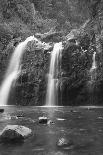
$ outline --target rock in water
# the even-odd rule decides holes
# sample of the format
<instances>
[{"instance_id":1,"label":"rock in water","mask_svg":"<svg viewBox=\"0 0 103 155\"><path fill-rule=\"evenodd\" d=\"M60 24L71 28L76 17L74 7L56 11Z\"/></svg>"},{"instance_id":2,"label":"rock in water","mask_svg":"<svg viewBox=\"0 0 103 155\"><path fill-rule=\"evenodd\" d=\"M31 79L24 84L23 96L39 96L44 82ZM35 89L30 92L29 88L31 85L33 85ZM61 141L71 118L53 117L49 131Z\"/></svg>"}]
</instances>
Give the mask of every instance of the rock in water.
<instances>
[{"instance_id":1,"label":"rock in water","mask_svg":"<svg viewBox=\"0 0 103 155\"><path fill-rule=\"evenodd\" d=\"M60 138L57 143L57 146L60 147L66 147L71 148L69 147L73 146L73 142L72 141L65 138Z\"/></svg>"},{"instance_id":2,"label":"rock in water","mask_svg":"<svg viewBox=\"0 0 103 155\"><path fill-rule=\"evenodd\" d=\"M39 117L39 123L42 124L48 124L46 125L54 124L54 122L48 118L44 116L43 117Z\"/></svg>"},{"instance_id":3,"label":"rock in water","mask_svg":"<svg viewBox=\"0 0 103 155\"><path fill-rule=\"evenodd\" d=\"M44 117L39 117L39 123L42 124L47 124L48 122L48 118L43 116Z\"/></svg>"},{"instance_id":4,"label":"rock in water","mask_svg":"<svg viewBox=\"0 0 103 155\"><path fill-rule=\"evenodd\" d=\"M4 109L0 109L0 112L3 113L4 111Z\"/></svg>"},{"instance_id":5,"label":"rock in water","mask_svg":"<svg viewBox=\"0 0 103 155\"><path fill-rule=\"evenodd\" d=\"M48 120L47 124L50 125L55 123L51 120Z\"/></svg>"},{"instance_id":6,"label":"rock in water","mask_svg":"<svg viewBox=\"0 0 103 155\"><path fill-rule=\"evenodd\" d=\"M10 142L15 141L15 142L18 141L24 140L24 138L26 138L31 134L32 130L24 126L14 125L7 125L3 130L0 135L0 141L2 142L6 142L10 141L8 142L12 141Z\"/></svg>"}]
</instances>

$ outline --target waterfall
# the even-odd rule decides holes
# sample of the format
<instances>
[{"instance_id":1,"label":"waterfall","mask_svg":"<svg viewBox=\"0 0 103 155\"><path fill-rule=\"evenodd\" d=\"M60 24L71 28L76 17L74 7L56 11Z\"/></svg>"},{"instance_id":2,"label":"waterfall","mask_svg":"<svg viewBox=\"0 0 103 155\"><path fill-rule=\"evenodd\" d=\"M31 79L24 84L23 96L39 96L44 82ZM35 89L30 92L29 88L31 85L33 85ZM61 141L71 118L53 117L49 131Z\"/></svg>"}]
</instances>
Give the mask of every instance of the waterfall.
<instances>
[{"instance_id":1,"label":"waterfall","mask_svg":"<svg viewBox=\"0 0 103 155\"><path fill-rule=\"evenodd\" d=\"M59 65L59 61L61 53L63 48L62 46L62 42L58 42L60 43L55 43L53 50L51 53L50 64L49 72L48 77L47 93L46 96L46 106L55 106L57 103L56 104L57 100L57 87L58 77Z\"/></svg>"},{"instance_id":2,"label":"waterfall","mask_svg":"<svg viewBox=\"0 0 103 155\"><path fill-rule=\"evenodd\" d=\"M97 67L95 58L96 56L96 52L93 53L92 62L92 66L90 70L91 80L91 82L95 81L96 77L96 69Z\"/></svg>"},{"instance_id":3,"label":"waterfall","mask_svg":"<svg viewBox=\"0 0 103 155\"><path fill-rule=\"evenodd\" d=\"M93 61L91 71L96 69L96 63L95 58L96 52L93 53L93 59L92 57Z\"/></svg>"},{"instance_id":4,"label":"waterfall","mask_svg":"<svg viewBox=\"0 0 103 155\"><path fill-rule=\"evenodd\" d=\"M4 79L0 88L0 105L7 105L8 100L10 91L13 83L15 83L16 80L20 72L20 64L22 57L23 54L25 50L26 46L28 42L33 40L38 41L35 37L34 39L34 36L32 36L28 37L24 42L19 43L19 44L15 49L14 53L13 53L11 58L10 63L6 72Z\"/></svg>"}]
</instances>

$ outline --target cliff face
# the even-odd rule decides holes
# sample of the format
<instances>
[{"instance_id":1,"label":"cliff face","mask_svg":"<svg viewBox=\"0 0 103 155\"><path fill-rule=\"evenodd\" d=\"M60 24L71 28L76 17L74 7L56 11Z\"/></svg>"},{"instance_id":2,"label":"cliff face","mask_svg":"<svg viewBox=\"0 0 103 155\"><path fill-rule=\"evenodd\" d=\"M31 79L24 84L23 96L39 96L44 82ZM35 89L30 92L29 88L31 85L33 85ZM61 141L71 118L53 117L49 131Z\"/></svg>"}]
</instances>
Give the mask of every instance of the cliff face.
<instances>
[{"instance_id":1,"label":"cliff face","mask_svg":"<svg viewBox=\"0 0 103 155\"><path fill-rule=\"evenodd\" d=\"M102 54L103 46L103 41L101 33L101 31L98 31L98 27L95 29L94 27L98 25L96 25L95 21L91 20L89 21L88 21L84 28L84 26L83 26L74 33L73 31L71 36L71 34L66 35L68 36L66 37L70 39L69 40L64 47L65 47L62 54L61 73L61 78L59 84L59 92L62 97L61 98L61 105L102 105L103 101L102 93L103 83L103 68L102 70L103 64L103 52ZM95 58L95 67L94 64L94 56L93 58L94 53L96 53ZM73 39L69 38L73 35ZM95 22L94 26L93 25Z\"/></svg>"},{"instance_id":2,"label":"cliff face","mask_svg":"<svg viewBox=\"0 0 103 155\"><path fill-rule=\"evenodd\" d=\"M2 81L5 73L11 56L14 50L18 43L26 39L29 35L34 35L41 40L47 42L55 43L56 42L63 41L64 46L63 55L62 53L61 71L59 77L58 91L60 96L59 100L61 105L77 105L98 104L102 104L103 99L102 96L102 89L103 85L102 78L103 55L102 57L103 37L103 2L99 0L40 0L1 0L0 11L0 84ZM50 53L53 47L49 50L45 50L40 48L36 49L33 43L27 45L28 46L23 57L21 65L21 74L17 81L16 86L11 93L10 98L10 104L31 105L42 105L45 103L45 99L47 83L47 76L49 65ZM95 51L96 53L96 60L97 66L96 73L93 73L94 80L91 84L91 76L90 69L92 65L92 58ZM73 36L73 38L70 37Z\"/></svg>"},{"instance_id":3,"label":"cliff face","mask_svg":"<svg viewBox=\"0 0 103 155\"><path fill-rule=\"evenodd\" d=\"M45 101L46 90L47 78L48 67L46 66L49 66L49 60L50 54L47 52L52 50L48 49L50 50L37 49L33 48L33 44L29 44L28 47L25 52L24 57L22 61L22 69L21 74L18 80L16 85L15 96L17 104L26 105L44 105Z\"/></svg>"}]
</instances>

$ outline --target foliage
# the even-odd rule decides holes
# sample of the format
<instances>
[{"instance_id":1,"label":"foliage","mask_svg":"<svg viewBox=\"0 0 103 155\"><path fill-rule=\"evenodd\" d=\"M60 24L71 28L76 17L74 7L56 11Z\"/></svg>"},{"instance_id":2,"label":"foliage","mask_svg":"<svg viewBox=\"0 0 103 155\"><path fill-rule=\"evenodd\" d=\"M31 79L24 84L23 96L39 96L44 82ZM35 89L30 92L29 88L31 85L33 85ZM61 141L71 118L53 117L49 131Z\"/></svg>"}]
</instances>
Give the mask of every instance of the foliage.
<instances>
[{"instance_id":1,"label":"foliage","mask_svg":"<svg viewBox=\"0 0 103 155\"><path fill-rule=\"evenodd\" d=\"M10 58L9 52L11 54L18 42L22 40L31 35L40 34L48 34L52 29L55 33L59 31L62 32L66 39L71 35L75 37L79 43L79 47L74 45L69 46L69 42L67 42L68 46L68 50L64 51L62 66L63 68L63 75L59 82L60 86L61 87L68 90L70 88L70 84L73 84L70 90L73 90L81 85L82 81L81 79L85 79L85 68L90 68L91 54L92 45L98 52L102 51L103 45L103 4L102 0L0 0L0 61L1 59L0 66L1 66L0 71L0 79L4 75L5 69L8 63L8 59ZM49 56L46 51L38 51L30 50L29 52L27 51L22 62L22 70L25 70L25 76L23 72L17 84L21 86L17 86L17 90L18 94L17 97L19 96L19 92L24 96L25 100L25 104L31 103L34 104L34 102L29 98L34 98L35 104L39 101L42 102L41 99L45 97L46 81L45 76L48 70L48 66ZM81 46L83 50L87 50L87 53L81 50ZM48 36L48 40L50 43L50 39ZM54 42L56 40L52 36ZM102 63L102 58L100 55L101 59L101 65ZM36 96L40 96L38 100ZM16 40L20 37L19 41L18 41ZM23 100L22 96L20 100ZM76 90L78 91L78 87Z\"/></svg>"}]
</instances>

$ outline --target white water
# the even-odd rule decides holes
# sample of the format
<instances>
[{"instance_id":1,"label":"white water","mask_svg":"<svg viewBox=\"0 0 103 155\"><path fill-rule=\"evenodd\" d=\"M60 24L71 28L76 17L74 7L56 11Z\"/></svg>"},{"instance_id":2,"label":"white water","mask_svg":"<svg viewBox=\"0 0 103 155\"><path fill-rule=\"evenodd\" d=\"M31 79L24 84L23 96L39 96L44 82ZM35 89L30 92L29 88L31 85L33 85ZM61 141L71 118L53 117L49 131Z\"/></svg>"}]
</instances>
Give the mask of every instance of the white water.
<instances>
[{"instance_id":1,"label":"white water","mask_svg":"<svg viewBox=\"0 0 103 155\"><path fill-rule=\"evenodd\" d=\"M93 53L92 62L92 66L90 70L90 78L91 78L89 82L90 89L92 89L92 87L91 87L95 81L96 79L97 74L96 71L97 67L96 60L95 56L96 58L96 52Z\"/></svg>"},{"instance_id":2,"label":"white water","mask_svg":"<svg viewBox=\"0 0 103 155\"><path fill-rule=\"evenodd\" d=\"M48 77L47 93L46 96L46 105L44 106L55 106L57 102L57 88L58 76L59 64L59 60L61 56L62 48L63 50L62 43L63 42L60 42L55 44L52 52L51 53L50 67Z\"/></svg>"},{"instance_id":3,"label":"white water","mask_svg":"<svg viewBox=\"0 0 103 155\"><path fill-rule=\"evenodd\" d=\"M28 42L33 40L38 41L35 37L34 39L34 36L29 36L31 37L28 37L25 41L20 43L15 49L14 53L12 55L9 66L8 67L4 80L2 83L1 87L0 88L0 105L7 105L8 100L10 91L13 83L15 83L18 76L20 72L20 64L22 57L23 54L25 50L26 46Z\"/></svg>"},{"instance_id":4,"label":"white water","mask_svg":"<svg viewBox=\"0 0 103 155\"><path fill-rule=\"evenodd\" d=\"M96 52L94 52L93 57L93 61L91 71L96 69L96 59L95 61Z\"/></svg>"}]
</instances>

